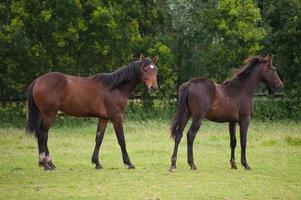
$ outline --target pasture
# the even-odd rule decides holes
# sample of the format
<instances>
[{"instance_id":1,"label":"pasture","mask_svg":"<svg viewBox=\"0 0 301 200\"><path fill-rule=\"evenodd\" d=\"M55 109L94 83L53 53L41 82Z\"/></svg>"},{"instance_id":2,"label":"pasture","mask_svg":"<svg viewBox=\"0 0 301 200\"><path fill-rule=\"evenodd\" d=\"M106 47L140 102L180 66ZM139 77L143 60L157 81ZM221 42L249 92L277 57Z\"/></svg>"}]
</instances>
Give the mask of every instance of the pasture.
<instances>
[{"instance_id":1,"label":"pasture","mask_svg":"<svg viewBox=\"0 0 301 200\"><path fill-rule=\"evenodd\" d=\"M194 145L195 164L199 168L195 171L191 171L187 163L186 133L181 142L178 155L177 170L172 173L168 171L174 142L168 136L169 121L161 120L148 121L127 121L124 125L128 151L130 157L136 169L128 169L123 165L119 146L111 124L109 124L103 143L100 149L100 160L103 170L95 170L90 161L94 146L96 124L86 122L80 125L56 126L50 129L49 138L49 145L50 151L57 168L53 171L44 171L38 164L37 144L33 136L26 135L23 129L11 128L0 128L0 199L157 199L301 199L301 124L292 121L272 122L260 122L252 119L248 134L247 158L252 170L247 172L240 164L240 146L238 141L236 152L237 170L231 170L229 162L230 154L228 126L224 124L219 124L205 121L196 138Z\"/></svg>"}]
</instances>

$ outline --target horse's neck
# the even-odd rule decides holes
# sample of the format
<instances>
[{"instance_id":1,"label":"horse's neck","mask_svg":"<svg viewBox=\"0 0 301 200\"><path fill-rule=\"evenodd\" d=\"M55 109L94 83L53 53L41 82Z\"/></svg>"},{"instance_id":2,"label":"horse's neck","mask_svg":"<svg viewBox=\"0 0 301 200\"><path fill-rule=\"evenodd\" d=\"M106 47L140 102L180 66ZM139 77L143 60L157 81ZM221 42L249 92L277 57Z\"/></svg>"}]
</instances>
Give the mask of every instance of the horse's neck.
<instances>
[{"instance_id":1,"label":"horse's neck","mask_svg":"<svg viewBox=\"0 0 301 200\"><path fill-rule=\"evenodd\" d=\"M253 96L259 83L261 79L261 72L262 71L258 70L254 72L250 75L250 76L243 80L241 80L241 88L242 92L249 96Z\"/></svg>"},{"instance_id":2,"label":"horse's neck","mask_svg":"<svg viewBox=\"0 0 301 200\"><path fill-rule=\"evenodd\" d=\"M133 80L131 81L130 81L123 85L117 88L120 90L120 91L128 96L131 94L138 84L140 82L137 80Z\"/></svg>"}]
</instances>

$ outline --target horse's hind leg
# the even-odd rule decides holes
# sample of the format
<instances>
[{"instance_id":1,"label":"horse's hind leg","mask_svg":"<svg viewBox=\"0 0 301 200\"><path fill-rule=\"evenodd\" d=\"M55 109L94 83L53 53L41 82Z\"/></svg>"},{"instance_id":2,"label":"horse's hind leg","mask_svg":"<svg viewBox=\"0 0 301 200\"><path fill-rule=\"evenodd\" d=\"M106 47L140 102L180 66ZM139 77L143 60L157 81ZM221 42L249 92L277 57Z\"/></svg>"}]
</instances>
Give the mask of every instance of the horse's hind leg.
<instances>
[{"instance_id":1,"label":"horse's hind leg","mask_svg":"<svg viewBox=\"0 0 301 200\"><path fill-rule=\"evenodd\" d=\"M45 170L53 170L55 167L49 154L49 150L47 145L48 139L48 131L50 127L52 122L54 119L55 115L48 115L42 117L42 123L40 128L40 132L37 136L39 152L39 165L43 166Z\"/></svg>"},{"instance_id":2,"label":"horse's hind leg","mask_svg":"<svg viewBox=\"0 0 301 200\"><path fill-rule=\"evenodd\" d=\"M46 136L45 131L44 133L41 129L39 133L37 136L38 145L39 155L39 165L44 167L45 170L51 170L51 167L47 164L46 149Z\"/></svg>"},{"instance_id":3,"label":"horse's hind leg","mask_svg":"<svg viewBox=\"0 0 301 200\"><path fill-rule=\"evenodd\" d=\"M170 171L173 171L171 170L176 169L177 155L178 150L178 146L181 140L183 133L185 127L189 119L190 115L189 110L188 112L186 109L185 114L182 127L179 127L179 134L176 135L175 140L174 150L171 158L171 164Z\"/></svg>"},{"instance_id":4,"label":"horse's hind leg","mask_svg":"<svg viewBox=\"0 0 301 200\"><path fill-rule=\"evenodd\" d=\"M235 161L235 155L236 139L236 122L230 122L229 125L230 139L231 155L230 162L232 170L233 169L237 169L237 167Z\"/></svg>"},{"instance_id":5,"label":"horse's hind leg","mask_svg":"<svg viewBox=\"0 0 301 200\"><path fill-rule=\"evenodd\" d=\"M96 165L96 169L101 169L102 167L99 162L99 149L101 145L104 135L107 126L108 120L106 119L99 119L95 141L95 146L91 161Z\"/></svg>"},{"instance_id":6,"label":"horse's hind leg","mask_svg":"<svg viewBox=\"0 0 301 200\"><path fill-rule=\"evenodd\" d=\"M193 143L196 135L201 125L201 119L199 118L193 118L191 126L187 134L187 149L188 153L187 155L188 163L190 166L192 170L196 170L196 167L194 163L193 152Z\"/></svg>"},{"instance_id":7,"label":"horse's hind leg","mask_svg":"<svg viewBox=\"0 0 301 200\"><path fill-rule=\"evenodd\" d=\"M46 144L45 148L45 152L47 161L47 164L53 169L55 169L56 168L53 162L52 163L52 159L49 154L48 143L48 132L47 130L46 137L46 143L44 144Z\"/></svg>"}]
</instances>

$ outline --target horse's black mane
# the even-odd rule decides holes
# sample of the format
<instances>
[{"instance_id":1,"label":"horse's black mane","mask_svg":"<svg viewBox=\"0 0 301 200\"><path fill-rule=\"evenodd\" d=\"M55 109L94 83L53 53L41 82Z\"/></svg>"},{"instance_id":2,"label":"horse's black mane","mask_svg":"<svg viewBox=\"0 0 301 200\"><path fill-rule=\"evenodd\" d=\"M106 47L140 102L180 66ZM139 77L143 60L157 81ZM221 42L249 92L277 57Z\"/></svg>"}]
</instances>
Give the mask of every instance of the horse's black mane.
<instances>
[{"instance_id":1,"label":"horse's black mane","mask_svg":"<svg viewBox=\"0 0 301 200\"><path fill-rule=\"evenodd\" d=\"M138 81L140 77L140 69L141 61L137 60L136 61L130 62L128 65L128 66L123 67L111 73L103 73L97 74L93 76L93 79L97 81L101 81L103 83L108 87L111 89L113 89L117 87L130 81ZM150 59L146 59L146 61L147 63L151 61Z\"/></svg>"},{"instance_id":2,"label":"horse's black mane","mask_svg":"<svg viewBox=\"0 0 301 200\"><path fill-rule=\"evenodd\" d=\"M249 77L252 73L257 67L259 62L265 62L266 60L264 57L260 56L255 56L248 58L243 62L245 65L237 70L236 71L231 79L226 80L223 84L229 84L236 85L238 86L241 80L244 80Z\"/></svg>"}]
</instances>

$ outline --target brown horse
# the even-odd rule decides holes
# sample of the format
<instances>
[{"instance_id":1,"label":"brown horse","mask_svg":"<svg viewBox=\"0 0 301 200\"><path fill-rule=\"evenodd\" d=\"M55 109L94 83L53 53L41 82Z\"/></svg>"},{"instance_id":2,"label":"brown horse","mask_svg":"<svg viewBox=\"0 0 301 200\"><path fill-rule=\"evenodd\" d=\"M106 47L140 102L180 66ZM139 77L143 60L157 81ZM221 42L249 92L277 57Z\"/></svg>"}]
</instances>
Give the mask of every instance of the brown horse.
<instances>
[{"instance_id":1,"label":"brown horse","mask_svg":"<svg viewBox=\"0 0 301 200\"><path fill-rule=\"evenodd\" d=\"M263 81L273 88L279 90L283 88L283 84L277 74L275 69L272 64L272 57L266 57L257 56L249 58L245 62L246 65L237 72L231 80L227 80L222 84L217 84L205 78L195 78L181 85L178 96L177 110L171 126L171 136L175 141L174 151L171 160L171 170L176 168L178 146L182 136L183 131L190 117L192 117L192 123L187 135L188 163L193 171L196 169L193 157L193 144L196 134L200 127L203 119L206 118L215 122L229 122L230 139L231 155L230 162L232 169L237 169L235 161L236 133L236 124L238 123L240 127L241 159L241 162L245 169L251 169L246 160L246 153L247 133L250 117L252 110L252 101L253 95L259 82Z\"/></svg>"},{"instance_id":2,"label":"brown horse","mask_svg":"<svg viewBox=\"0 0 301 200\"><path fill-rule=\"evenodd\" d=\"M55 166L50 158L47 144L48 138L48 131L58 111L61 111L70 115L78 117L98 117L99 119L95 141L95 146L91 161L96 165L96 169L102 168L99 162L99 149L102 142L105 131L108 121L112 122L121 149L124 164L131 168L135 168L131 162L127 152L123 128L123 115L126 109L129 96L139 82L144 83L150 91L157 89L157 70L156 63L158 58L157 56L151 59L145 58L142 54L139 60L131 62L126 66L112 73L99 74L89 77L76 77L56 72L48 73L37 78L28 88L28 108L27 131L31 133L35 133L38 142L39 158L39 164L43 166L45 170L53 170Z\"/></svg>"}]
</instances>

